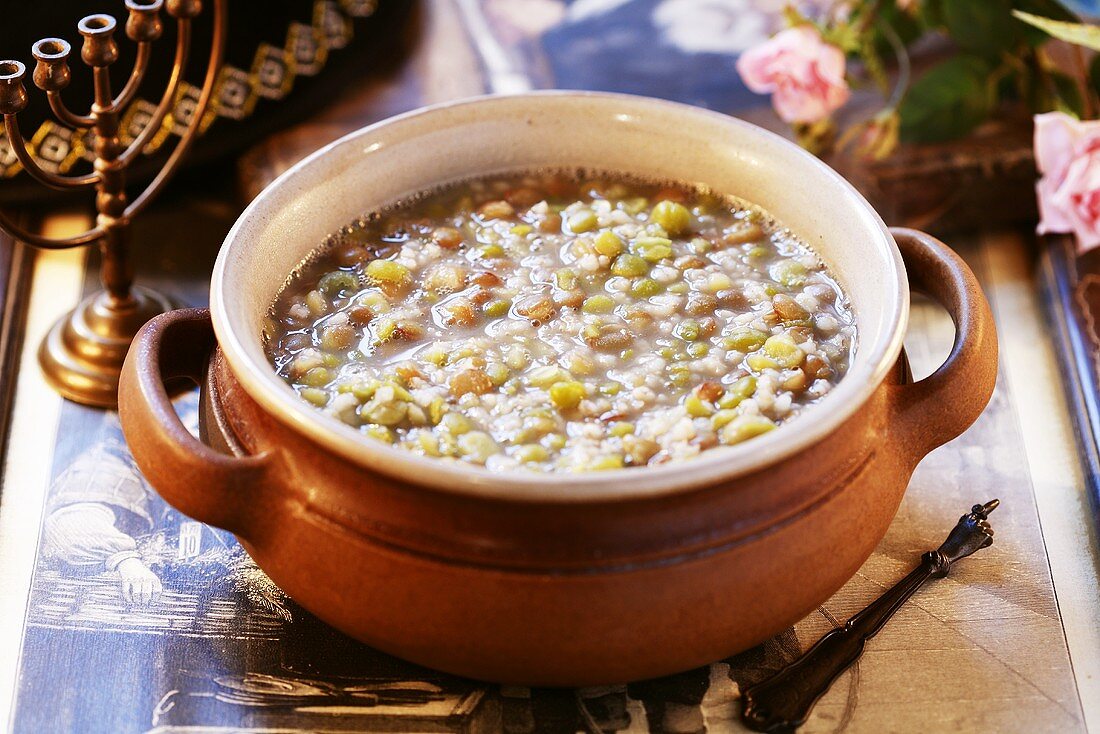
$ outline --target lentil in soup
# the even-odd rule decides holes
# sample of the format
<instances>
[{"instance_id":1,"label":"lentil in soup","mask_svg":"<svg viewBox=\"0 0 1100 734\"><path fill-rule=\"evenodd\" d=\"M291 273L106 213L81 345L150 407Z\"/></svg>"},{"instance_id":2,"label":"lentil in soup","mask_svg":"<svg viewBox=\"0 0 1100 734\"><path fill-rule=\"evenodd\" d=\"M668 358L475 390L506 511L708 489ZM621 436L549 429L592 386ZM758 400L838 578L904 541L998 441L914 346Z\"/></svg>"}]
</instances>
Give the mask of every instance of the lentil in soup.
<instances>
[{"instance_id":1,"label":"lentil in soup","mask_svg":"<svg viewBox=\"0 0 1100 734\"><path fill-rule=\"evenodd\" d=\"M856 330L845 296L812 250L756 208L705 190L632 180L619 176L546 172L466 181L364 218L333 236L288 282L273 305L265 337L273 367L304 400L371 437L423 455L480 464L494 470L576 471L645 466L688 459L713 448L742 442L771 430L829 392L847 370Z\"/></svg>"}]
</instances>

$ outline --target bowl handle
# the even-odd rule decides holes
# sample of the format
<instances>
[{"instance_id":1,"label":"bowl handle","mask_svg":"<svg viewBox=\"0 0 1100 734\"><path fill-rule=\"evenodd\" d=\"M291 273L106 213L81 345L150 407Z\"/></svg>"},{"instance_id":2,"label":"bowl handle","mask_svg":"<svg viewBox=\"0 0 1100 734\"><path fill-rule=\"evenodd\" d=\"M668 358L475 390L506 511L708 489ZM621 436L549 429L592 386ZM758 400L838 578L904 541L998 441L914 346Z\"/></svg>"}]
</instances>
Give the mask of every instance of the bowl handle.
<instances>
[{"instance_id":1,"label":"bowl handle","mask_svg":"<svg viewBox=\"0 0 1100 734\"><path fill-rule=\"evenodd\" d=\"M254 505L272 464L270 455L263 453L241 457L226 455L209 447L194 437L183 425L174 409L165 384L183 377L198 383L204 374L216 342L209 311L205 309L179 309L152 318L136 335L125 360L119 388L119 417L125 437L136 462L150 482L167 502L185 514L205 523L224 528L247 538L248 504Z\"/></svg>"},{"instance_id":2,"label":"bowl handle","mask_svg":"<svg viewBox=\"0 0 1100 734\"><path fill-rule=\"evenodd\" d=\"M903 433L902 444L912 449L917 462L928 452L958 436L976 420L988 403L995 386L998 368L998 348L996 330L991 310L976 278L964 261L945 244L925 233L913 229L891 228L892 233L902 254L911 287L933 298L945 308L954 322L956 334L951 352L944 363L931 375L915 383L895 386L894 402L897 412L893 424Z\"/></svg>"}]
</instances>

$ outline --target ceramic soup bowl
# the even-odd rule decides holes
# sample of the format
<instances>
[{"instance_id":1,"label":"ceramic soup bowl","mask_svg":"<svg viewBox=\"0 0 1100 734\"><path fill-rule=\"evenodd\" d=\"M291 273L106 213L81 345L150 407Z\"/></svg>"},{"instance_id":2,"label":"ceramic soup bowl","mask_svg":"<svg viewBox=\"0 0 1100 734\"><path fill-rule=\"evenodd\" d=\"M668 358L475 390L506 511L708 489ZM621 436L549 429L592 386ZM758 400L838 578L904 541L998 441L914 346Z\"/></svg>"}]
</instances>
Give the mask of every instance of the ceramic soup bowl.
<instances>
[{"instance_id":1,"label":"ceramic soup bowl","mask_svg":"<svg viewBox=\"0 0 1100 734\"><path fill-rule=\"evenodd\" d=\"M816 158L765 130L719 114L663 101L607 94L543 93L469 100L410 113L358 131L317 152L280 177L247 208L226 239L211 280L211 309L167 313L147 324L129 353L120 395L121 421L135 458L149 480L172 505L196 519L233 531L264 572L303 606L342 631L381 650L444 671L494 681L535 685L590 685L653 677L698 666L753 646L802 618L836 591L865 561L892 521L914 467L929 451L961 433L981 413L993 390L997 366L996 335L987 303L967 266L943 244L914 230L889 230L854 188ZM273 372L261 341L262 319L290 273L328 234L371 209L456 179L543 167L578 167L703 184L759 204L820 253L848 295L857 320L858 342L849 371L833 392L773 432L678 464L578 474L492 473L480 467L421 457L367 438L304 402ZM950 312L958 333L946 363L928 378L911 384L901 352L912 286L928 293ZM182 376L206 382L206 443L191 437L174 413L164 384Z\"/></svg>"}]
</instances>

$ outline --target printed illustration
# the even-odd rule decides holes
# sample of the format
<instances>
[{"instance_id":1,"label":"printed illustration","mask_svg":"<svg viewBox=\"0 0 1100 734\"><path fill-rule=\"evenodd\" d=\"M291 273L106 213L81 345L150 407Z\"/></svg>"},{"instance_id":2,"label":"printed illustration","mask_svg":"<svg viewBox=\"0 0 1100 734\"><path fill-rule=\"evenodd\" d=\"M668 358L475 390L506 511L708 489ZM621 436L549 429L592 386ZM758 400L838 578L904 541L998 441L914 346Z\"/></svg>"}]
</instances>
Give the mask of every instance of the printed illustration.
<instances>
[{"instance_id":1,"label":"printed illustration","mask_svg":"<svg viewBox=\"0 0 1100 734\"><path fill-rule=\"evenodd\" d=\"M490 691L483 685L455 679L390 658L347 639L295 605L259 569L231 534L190 520L166 504L140 475L127 449L116 416L66 404L61 423L84 428L88 439L70 458L61 450L46 500L39 559L29 598L20 700L44 700L62 690L69 694L59 707L17 706L16 731L157 731L232 726L236 732L281 727L312 732L322 725L348 731L434 729L464 731L499 710L486 702ZM197 433L198 396L190 392L175 403L184 424ZM88 687L104 671L112 671L111 688Z\"/></svg>"},{"instance_id":2,"label":"printed illustration","mask_svg":"<svg viewBox=\"0 0 1100 734\"><path fill-rule=\"evenodd\" d=\"M55 478L49 491L42 540L43 567L34 582L29 619L31 624L123 630L169 630L187 633L271 637L293 618L282 592L259 571L231 534L190 520L167 505L143 479L128 452L115 414L104 416L95 441ZM178 400L177 407L186 425L197 431L197 392Z\"/></svg>"}]
</instances>

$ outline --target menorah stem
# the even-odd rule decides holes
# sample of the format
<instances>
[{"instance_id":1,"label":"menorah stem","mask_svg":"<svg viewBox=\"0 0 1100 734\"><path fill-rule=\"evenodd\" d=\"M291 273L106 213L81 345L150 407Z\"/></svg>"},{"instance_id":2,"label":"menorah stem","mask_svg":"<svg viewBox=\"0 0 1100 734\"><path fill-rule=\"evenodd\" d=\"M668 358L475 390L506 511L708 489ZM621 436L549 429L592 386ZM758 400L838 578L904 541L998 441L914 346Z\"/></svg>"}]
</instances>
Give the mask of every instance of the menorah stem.
<instances>
[{"instance_id":1,"label":"menorah stem","mask_svg":"<svg viewBox=\"0 0 1100 734\"><path fill-rule=\"evenodd\" d=\"M89 115L85 116L73 112L64 104L60 91L49 91L47 94L49 104L56 117L64 124L68 125L75 128L87 128L93 126L95 121L93 116Z\"/></svg>"},{"instance_id":2,"label":"menorah stem","mask_svg":"<svg viewBox=\"0 0 1100 734\"><path fill-rule=\"evenodd\" d=\"M113 98L108 67L104 66L93 67L93 77L94 95L95 101L93 109L94 112L100 112L108 110L112 108Z\"/></svg>"},{"instance_id":3,"label":"menorah stem","mask_svg":"<svg viewBox=\"0 0 1100 734\"><path fill-rule=\"evenodd\" d=\"M180 18L177 23L177 39L175 57L169 79L159 102L148 122L120 155L123 165L127 165L142 152L155 133L160 129L165 117L175 102L176 96L189 55L191 23L189 18Z\"/></svg>"},{"instance_id":4,"label":"menorah stem","mask_svg":"<svg viewBox=\"0 0 1100 734\"><path fill-rule=\"evenodd\" d=\"M113 107L118 110L123 110L132 100L145 75L151 55L151 42L140 42L138 46L136 59L129 78L122 90L113 101Z\"/></svg>"},{"instance_id":5,"label":"menorah stem","mask_svg":"<svg viewBox=\"0 0 1100 734\"><path fill-rule=\"evenodd\" d=\"M95 166L100 175L97 185L96 207L98 212L97 224L105 233L99 244L102 256L100 277L103 285L113 301L121 303L130 301L130 290L133 283L133 268L128 248L130 218L126 215L127 199L125 189L126 178L125 167L118 158L123 148L119 133L121 115L115 106L106 67L95 67L95 144L96 159Z\"/></svg>"},{"instance_id":6,"label":"menorah stem","mask_svg":"<svg viewBox=\"0 0 1100 734\"><path fill-rule=\"evenodd\" d=\"M203 116L210 102L217 79L222 66L227 37L228 19L228 11L227 0L214 0L214 22L212 43L203 84L191 118L179 142L160 171L144 191L136 197L126 210L126 215L131 218L144 209L171 178L198 135Z\"/></svg>"},{"instance_id":7,"label":"menorah stem","mask_svg":"<svg viewBox=\"0 0 1100 734\"><path fill-rule=\"evenodd\" d=\"M111 408L116 402L118 374L133 336L146 320L172 307L167 298L147 289L133 288L134 272L129 250L130 218L126 215L125 168L119 160L122 144L119 136L120 116L114 105L105 67L94 67L96 97L92 108L95 119L96 187L97 229L103 233L98 242L101 254L100 277L104 290L82 301L71 314L57 323L39 347L39 361L48 380L64 396L82 403Z\"/></svg>"},{"instance_id":8,"label":"menorah stem","mask_svg":"<svg viewBox=\"0 0 1100 734\"><path fill-rule=\"evenodd\" d=\"M102 237L103 231L97 227L72 236L62 238L50 237L28 230L9 217L2 211L0 211L0 229L16 240L33 246L37 248L49 250L61 250L96 242Z\"/></svg>"},{"instance_id":9,"label":"menorah stem","mask_svg":"<svg viewBox=\"0 0 1100 734\"><path fill-rule=\"evenodd\" d=\"M102 258L100 269L100 278L104 288L115 304L122 304L131 301L131 290L134 279L134 271L129 252L129 222L115 220L111 223L104 223L101 216L99 225L105 228L105 233L99 244Z\"/></svg>"}]
</instances>

